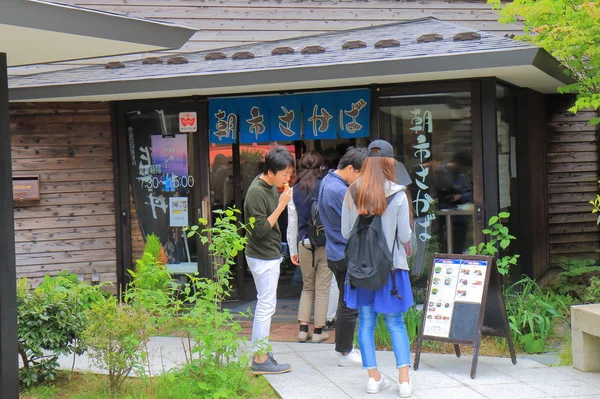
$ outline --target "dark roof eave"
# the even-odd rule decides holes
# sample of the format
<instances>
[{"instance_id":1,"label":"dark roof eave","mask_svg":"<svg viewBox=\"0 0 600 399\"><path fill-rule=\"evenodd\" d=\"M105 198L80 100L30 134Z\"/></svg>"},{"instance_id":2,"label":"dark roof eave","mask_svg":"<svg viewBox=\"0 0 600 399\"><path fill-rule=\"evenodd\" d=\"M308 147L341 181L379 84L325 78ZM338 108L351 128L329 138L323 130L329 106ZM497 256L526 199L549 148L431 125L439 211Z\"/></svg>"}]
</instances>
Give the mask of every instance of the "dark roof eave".
<instances>
[{"instance_id":1,"label":"dark roof eave","mask_svg":"<svg viewBox=\"0 0 600 399\"><path fill-rule=\"evenodd\" d=\"M575 83L577 81L566 73L566 68L559 63L556 59L545 50L540 48L537 53L532 63L532 65L555 79L567 85Z\"/></svg>"},{"instance_id":2,"label":"dark roof eave","mask_svg":"<svg viewBox=\"0 0 600 399\"><path fill-rule=\"evenodd\" d=\"M242 72L199 75L184 75L153 79L145 76L135 80L57 85L37 87L21 87L9 88L10 101L21 101L45 99L69 98L138 93L142 99L145 92L169 92L193 88L216 89L273 84L290 81L290 77L296 82L322 81L332 79L342 79L363 78L404 74L413 74L502 67L531 66L538 57L539 47L513 50L470 54L455 54L431 57L421 57L408 59L390 60L362 63L333 64L282 69L242 71ZM544 59L544 66L549 63Z\"/></svg>"},{"instance_id":3,"label":"dark roof eave","mask_svg":"<svg viewBox=\"0 0 600 399\"><path fill-rule=\"evenodd\" d=\"M72 6L47 2L43 2L15 0L1 0L9 2L2 9L0 24L17 26L26 28L84 36L90 36L90 31L95 38L149 45L169 49L181 48L198 30L187 27L157 21L147 20Z\"/></svg>"}]
</instances>

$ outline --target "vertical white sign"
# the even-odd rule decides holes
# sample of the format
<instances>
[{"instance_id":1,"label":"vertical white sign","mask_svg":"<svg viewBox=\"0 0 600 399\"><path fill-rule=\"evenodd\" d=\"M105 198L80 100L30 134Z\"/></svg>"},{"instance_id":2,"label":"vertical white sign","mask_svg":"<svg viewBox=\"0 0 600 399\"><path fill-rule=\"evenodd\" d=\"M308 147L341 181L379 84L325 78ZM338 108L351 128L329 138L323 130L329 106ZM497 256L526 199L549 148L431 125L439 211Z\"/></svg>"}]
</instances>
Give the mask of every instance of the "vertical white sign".
<instances>
[{"instance_id":1,"label":"vertical white sign","mask_svg":"<svg viewBox=\"0 0 600 399\"><path fill-rule=\"evenodd\" d=\"M170 225L172 227L183 227L188 226L188 199L185 197L169 197L169 203Z\"/></svg>"}]
</instances>

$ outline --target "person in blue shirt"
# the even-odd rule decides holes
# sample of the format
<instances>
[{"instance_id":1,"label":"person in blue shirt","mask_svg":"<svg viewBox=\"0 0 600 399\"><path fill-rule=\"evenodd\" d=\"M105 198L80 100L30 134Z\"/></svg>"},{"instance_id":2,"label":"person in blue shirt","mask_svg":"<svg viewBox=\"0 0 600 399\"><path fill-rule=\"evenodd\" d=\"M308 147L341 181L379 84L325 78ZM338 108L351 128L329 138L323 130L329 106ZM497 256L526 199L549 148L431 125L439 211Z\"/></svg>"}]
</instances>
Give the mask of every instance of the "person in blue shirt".
<instances>
[{"instance_id":1,"label":"person in blue shirt","mask_svg":"<svg viewBox=\"0 0 600 399\"><path fill-rule=\"evenodd\" d=\"M339 294L335 340L335 349L338 354L338 366L358 366L362 364L360 353L357 349L353 349L353 341L358 311L354 309L349 309L346 305L343 293L347 266L344 252L347 241L342 235L341 229L342 207L349 185L353 183L359 178L362 165L367 156L367 150L363 148L351 148L341 157L336 170L330 170L321 183L319 194L319 215L326 233L326 244L325 248L327 263L333 274L339 290Z\"/></svg>"}]
</instances>

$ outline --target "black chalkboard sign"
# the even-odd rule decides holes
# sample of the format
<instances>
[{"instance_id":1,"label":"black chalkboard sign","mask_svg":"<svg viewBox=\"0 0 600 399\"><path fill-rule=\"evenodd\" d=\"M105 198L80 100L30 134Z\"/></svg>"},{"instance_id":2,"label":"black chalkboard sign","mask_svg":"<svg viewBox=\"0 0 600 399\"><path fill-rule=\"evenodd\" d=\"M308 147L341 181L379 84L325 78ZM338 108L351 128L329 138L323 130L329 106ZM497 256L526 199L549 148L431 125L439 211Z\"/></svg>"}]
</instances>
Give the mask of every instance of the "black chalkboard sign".
<instances>
[{"instance_id":1,"label":"black chalkboard sign","mask_svg":"<svg viewBox=\"0 0 600 399\"><path fill-rule=\"evenodd\" d=\"M508 323L500 281L493 257L463 255L435 254L430 275L420 332L418 337L414 368L418 369L423 340L453 343L456 355L461 357L459 344L472 345L474 349L471 378L475 378L480 342L482 334L500 336L507 339L512 361L516 365L516 357Z\"/></svg>"}]
</instances>

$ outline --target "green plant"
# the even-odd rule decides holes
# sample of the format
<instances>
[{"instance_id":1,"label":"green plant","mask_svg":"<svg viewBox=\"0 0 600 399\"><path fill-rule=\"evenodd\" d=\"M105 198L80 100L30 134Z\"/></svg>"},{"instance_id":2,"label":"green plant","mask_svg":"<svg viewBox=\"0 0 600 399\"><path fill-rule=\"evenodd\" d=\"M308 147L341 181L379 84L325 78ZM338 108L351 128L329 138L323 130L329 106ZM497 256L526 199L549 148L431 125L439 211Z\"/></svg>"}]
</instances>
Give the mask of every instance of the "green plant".
<instances>
[{"instance_id":1,"label":"green plant","mask_svg":"<svg viewBox=\"0 0 600 399\"><path fill-rule=\"evenodd\" d=\"M241 213L238 209L230 208L226 210L215 210L216 217L213 226L209 226L207 220L200 218L199 222L202 227L192 225L188 230L188 237L199 236L202 243L208 245L209 252L212 256L215 273L212 279L193 277L191 283L197 294L190 297L189 301L194 303L188 314L181 317L196 320L201 318L204 322L197 324L189 323L188 331L198 345L194 350L198 355L200 366L205 364L219 368L223 361L228 361L234 358L241 342L238 334L242 328L228 309L222 308L221 303L230 296L231 284L231 268L235 263L235 259L239 252L243 250L248 238L240 236L240 231L246 231L254 223L252 218L248 225L238 221L238 217ZM191 287L185 287L186 294L191 294Z\"/></svg>"},{"instance_id":2,"label":"green plant","mask_svg":"<svg viewBox=\"0 0 600 399\"><path fill-rule=\"evenodd\" d=\"M600 277L591 277L589 286L586 289L582 297L583 303L597 303L600 299Z\"/></svg>"},{"instance_id":3,"label":"green plant","mask_svg":"<svg viewBox=\"0 0 600 399\"><path fill-rule=\"evenodd\" d=\"M600 283L597 281L600 276L600 266L596 265L594 260L583 260L577 259L561 258L558 263L563 269L549 286L558 294L565 295L572 297L575 303L588 303L597 302L600 297Z\"/></svg>"},{"instance_id":4,"label":"green plant","mask_svg":"<svg viewBox=\"0 0 600 399\"><path fill-rule=\"evenodd\" d=\"M598 21L600 17L600 5L599 1L583 0L514 0L510 2L503 2L499 0L487 0L497 8L500 8L500 22L509 23L520 21L524 26L524 31L530 34L518 37L518 39L529 41L543 48L559 61L566 72L573 78L575 82L559 88L560 93L573 93L577 95L576 104L569 110L574 113L589 108L596 110L600 107L600 82L598 78L598 70L600 66L600 58L597 44L600 38L600 25ZM596 117L590 121L591 125L600 123L600 118Z\"/></svg>"},{"instance_id":5,"label":"green plant","mask_svg":"<svg viewBox=\"0 0 600 399\"><path fill-rule=\"evenodd\" d=\"M596 199L588 202L593 206L592 214L593 213L599 213L597 220L597 225L600 225L600 194L597 194ZM597 182L600 184L600 181Z\"/></svg>"},{"instance_id":6,"label":"green plant","mask_svg":"<svg viewBox=\"0 0 600 399\"><path fill-rule=\"evenodd\" d=\"M481 231L487 236L487 242L483 242L469 248L471 255L481 255L497 257L496 263L498 272L502 275L508 275L511 266L517 264L517 260L521 256L517 254L507 255L499 258L500 252L498 245L501 250L506 250L509 246L512 240L517 239L510 234L508 228L502 224L501 219L508 219L511 213L501 212L498 216L494 216L489 219L488 228Z\"/></svg>"},{"instance_id":7,"label":"green plant","mask_svg":"<svg viewBox=\"0 0 600 399\"><path fill-rule=\"evenodd\" d=\"M95 365L108 372L110 390L113 394L117 393L127 377L134 368L143 373L143 363L148 353L142 350L150 339L152 332L150 320L150 315L144 308L118 302L116 298L111 296L92 305L88 312L89 322L83 334L86 343L92 350L89 354Z\"/></svg>"},{"instance_id":8,"label":"green plant","mask_svg":"<svg viewBox=\"0 0 600 399\"><path fill-rule=\"evenodd\" d=\"M167 293L166 305L163 311L156 319L159 324L176 316L178 323L178 331L187 361L186 366L168 377L190 382L194 396L209 398L221 398L238 397L248 392L249 382L247 370L248 356L238 354L244 339L240 335L242 329L230 310L222 307L222 302L230 295L231 285L231 268L238 253L244 249L247 239L239 234L253 225L253 218L247 225L238 221L238 216L242 213L237 209L215 210L216 218L211 227L205 219L199 219L199 226L192 226L186 229L188 237L198 236L203 244L208 244L208 248L213 260L214 278L201 278L197 276L188 276L190 280L180 291L172 286Z\"/></svg>"},{"instance_id":9,"label":"green plant","mask_svg":"<svg viewBox=\"0 0 600 399\"><path fill-rule=\"evenodd\" d=\"M404 313L404 321L410 343L412 344L417 338L419 333L420 328L422 319L422 311L418 310L414 305L413 307L409 308L407 312Z\"/></svg>"},{"instance_id":10,"label":"green plant","mask_svg":"<svg viewBox=\"0 0 600 399\"><path fill-rule=\"evenodd\" d=\"M556 301L553 302L549 296L545 295L535 281L528 277L524 277L509 287L504 291L506 309L509 321L510 328L514 341L520 344L527 353L538 353L544 351L546 338L552 333L552 326L551 322L553 318L561 317L561 312L555 308Z\"/></svg>"},{"instance_id":11,"label":"green plant","mask_svg":"<svg viewBox=\"0 0 600 399\"><path fill-rule=\"evenodd\" d=\"M87 321L84 310L103 297L98 288L78 281L77 276L66 273L62 273L55 277L46 276L38 287L32 290L26 279L19 279L17 289L18 351L23 365L19 372L21 382L25 387L55 378L58 366L57 358L61 354L82 354L85 348L80 338Z\"/></svg>"},{"instance_id":12,"label":"green plant","mask_svg":"<svg viewBox=\"0 0 600 399\"><path fill-rule=\"evenodd\" d=\"M132 277L132 281L131 285L135 288L148 291L167 291L168 287L172 280L172 276L161 261L160 259L162 248L159 238L153 234L149 234L146 238L146 242L143 255L141 259L136 260L136 270L127 270Z\"/></svg>"},{"instance_id":13,"label":"green plant","mask_svg":"<svg viewBox=\"0 0 600 399\"><path fill-rule=\"evenodd\" d=\"M559 354L559 366L571 366L573 362L572 343L570 333L567 340L566 338L564 345L561 350Z\"/></svg>"}]
</instances>

